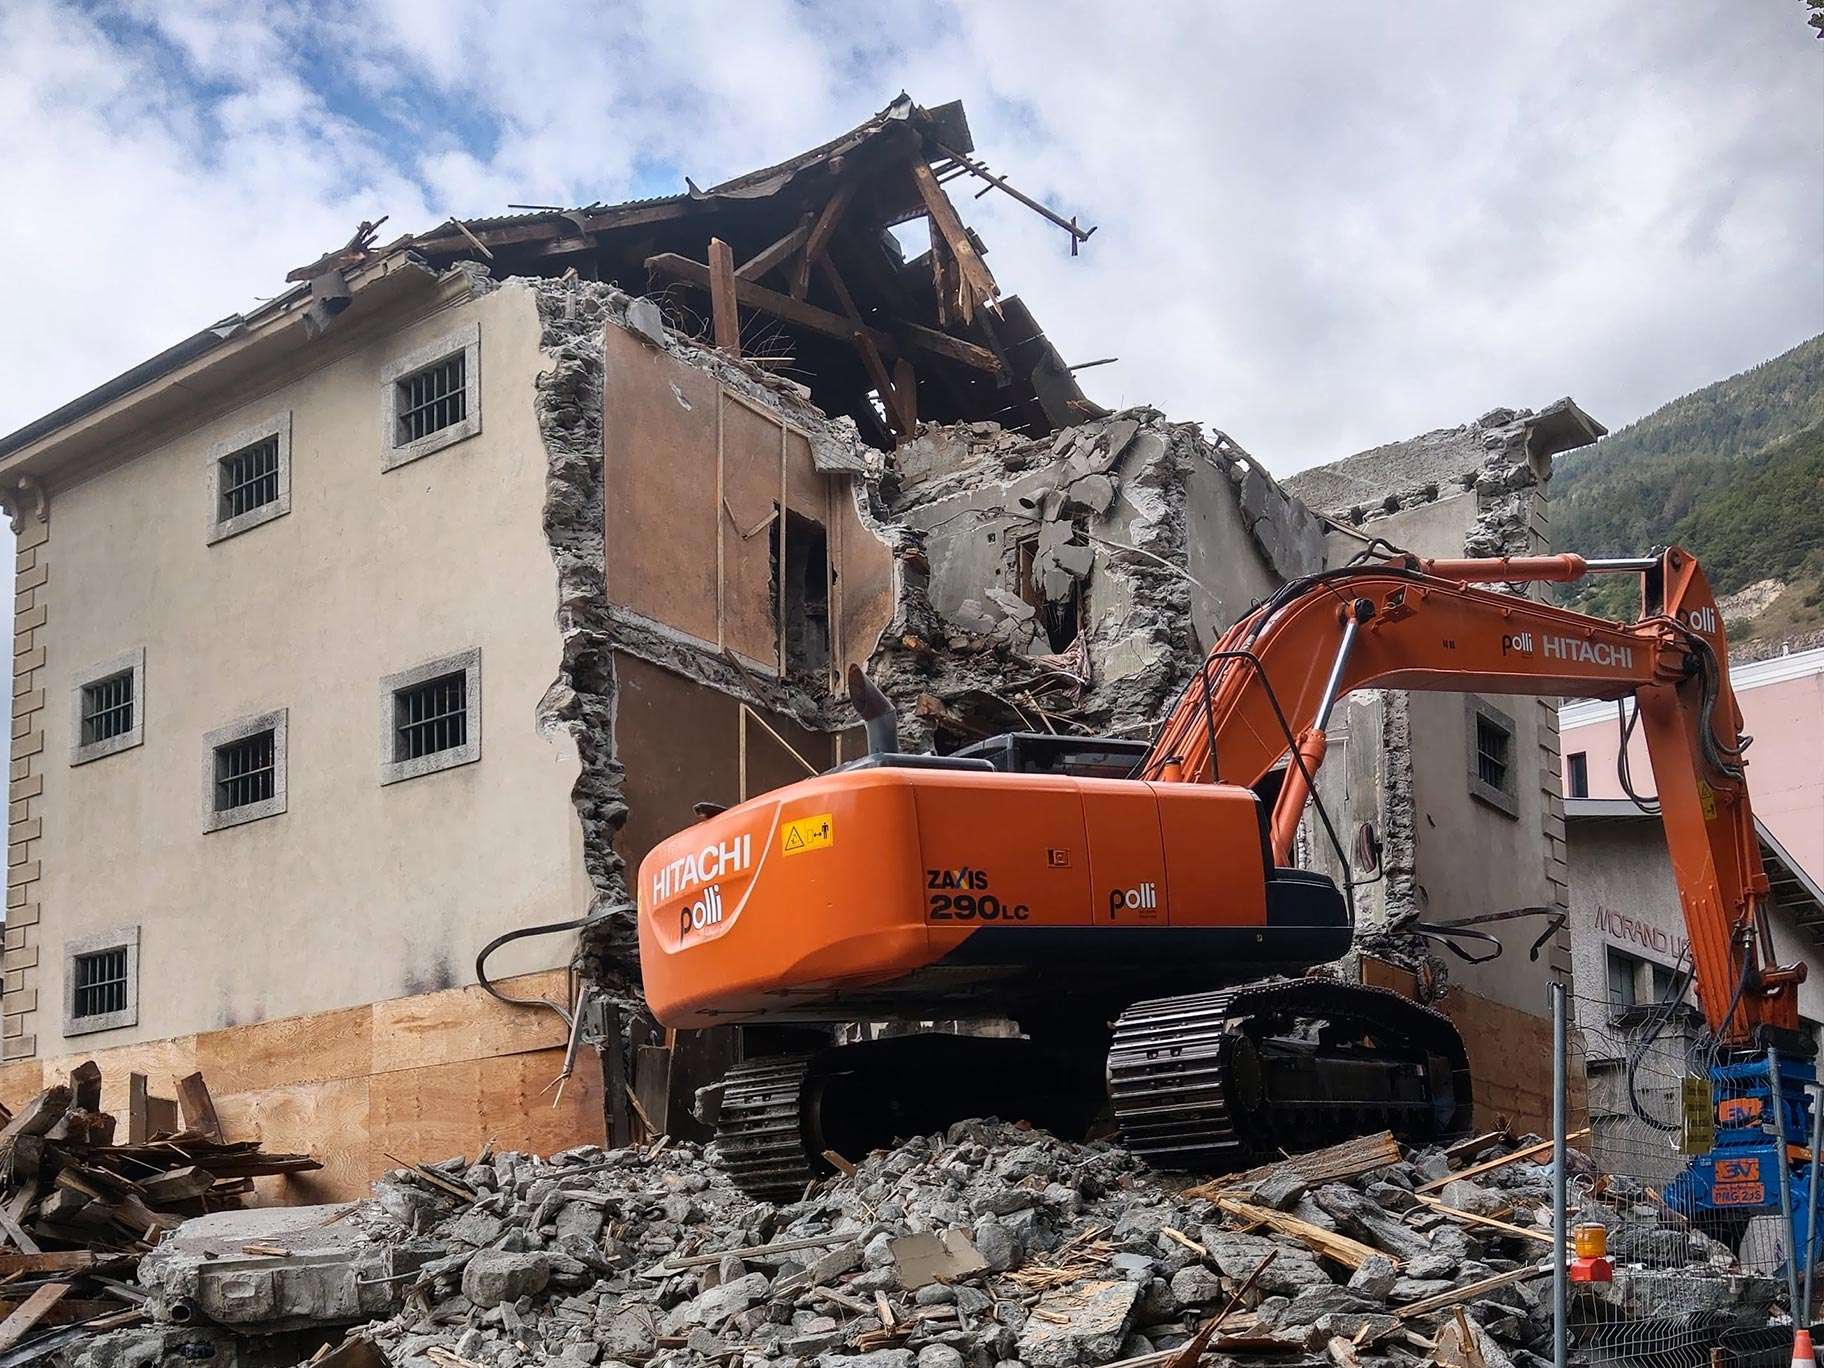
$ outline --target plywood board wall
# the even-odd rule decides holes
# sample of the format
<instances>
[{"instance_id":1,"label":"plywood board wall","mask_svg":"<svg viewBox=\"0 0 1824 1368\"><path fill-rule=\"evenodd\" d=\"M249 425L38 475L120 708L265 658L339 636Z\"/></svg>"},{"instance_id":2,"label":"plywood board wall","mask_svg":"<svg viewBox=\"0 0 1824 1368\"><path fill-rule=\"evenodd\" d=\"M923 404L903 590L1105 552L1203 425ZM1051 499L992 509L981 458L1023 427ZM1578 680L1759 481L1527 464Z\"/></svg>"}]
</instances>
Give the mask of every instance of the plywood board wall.
<instances>
[{"instance_id":1,"label":"plywood board wall","mask_svg":"<svg viewBox=\"0 0 1824 1368\"><path fill-rule=\"evenodd\" d=\"M326 1165L315 1173L257 1180L257 1203L270 1204L347 1200L365 1196L372 1180L400 1159L430 1163L459 1153L472 1157L485 1145L544 1154L604 1139L602 1080L594 1051L579 1050L576 1072L558 1097L554 1084L562 1066L566 1032L558 1016L544 1009L509 1007L474 986L336 1011L0 1067L0 1100L14 1107L90 1058L103 1070L103 1107L124 1119L129 1072L145 1073L154 1094L170 1096L175 1078L202 1071L228 1139L260 1139L269 1151L311 1153ZM511 997L566 997L563 970L511 979L498 986Z\"/></svg>"}]
</instances>

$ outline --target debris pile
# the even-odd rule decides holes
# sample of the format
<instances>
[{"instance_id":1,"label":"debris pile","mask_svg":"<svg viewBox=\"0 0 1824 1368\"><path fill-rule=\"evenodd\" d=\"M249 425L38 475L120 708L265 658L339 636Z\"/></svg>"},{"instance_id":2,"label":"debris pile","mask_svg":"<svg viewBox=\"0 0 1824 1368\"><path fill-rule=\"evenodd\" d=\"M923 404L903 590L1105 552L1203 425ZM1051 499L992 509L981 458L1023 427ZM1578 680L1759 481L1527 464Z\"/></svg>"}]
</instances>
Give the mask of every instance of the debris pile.
<instances>
[{"instance_id":1,"label":"debris pile","mask_svg":"<svg viewBox=\"0 0 1824 1368\"><path fill-rule=\"evenodd\" d=\"M102 1074L92 1061L72 1070L69 1083L46 1088L13 1115L0 1107L0 1236L8 1252L0 1252L0 1274L89 1266L64 1256L71 1251L137 1256L187 1218L240 1205L256 1177L303 1172L322 1167L311 1155L263 1153L258 1141L226 1142L201 1073L178 1080L176 1100L149 1096L142 1075L133 1075L125 1138L116 1143L117 1119L101 1109Z\"/></svg>"},{"instance_id":2,"label":"debris pile","mask_svg":"<svg viewBox=\"0 0 1824 1368\"><path fill-rule=\"evenodd\" d=\"M257 1141L226 1143L201 1073L178 1080L175 1100L150 1095L143 1075L130 1074L128 1122L123 1140L116 1144L117 1120L101 1109L102 1073L92 1061L71 1071L68 1083L46 1088L15 1113L0 1111L0 1363L29 1363L146 1319L147 1294L132 1284L135 1262L190 1217L241 1205L256 1177L321 1168L311 1156L263 1153Z\"/></svg>"},{"instance_id":3,"label":"debris pile","mask_svg":"<svg viewBox=\"0 0 1824 1368\"><path fill-rule=\"evenodd\" d=\"M668 1143L610 1152L587 1146L543 1161L511 1152L395 1171L377 1185L377 1199L332 1218L362 1244L350 1257L370 1315L375 1296L389 1304L354 1336L401 1368L568 1363L676 1368L818 1364L820 1368L1170 1367L1195 1338L1210 1363L1536 1363L1550 1342L1543 1255L1551 1239L1536 1217L1550 1190L1544 1151L1489 1135L1454 1149L1404 1156L1389 1135L1374 1136L1196 1187L1154 1172L1110 1144L1073 1145L1016 1125L968 1122L869 1156L785 1207L749 1200L723 1182L693 1145ZM191 1293L159 1252L141 1273L158 1315Z\"/></svg>"},{"instance_id":4,"label":"debris pile","mask_svg":"<svg viewBox=\"0 0 1824 1368\"><path fill-rule=\"evenodd\" d=\"M751 1200L724 1182L696 1146L668 1141L610 1152L588 1145L545 1160L510 1152L397 1169L377 1183L374 1200L331 1208L222 1212L190 1221L140 1264L146 1325L85 1340L65 1364L97 1368L207 1352L219 1364L296 1361L317 1348L319 1368L509 1368L548 1363L630 1368L1219 1368L1229 1365L1446 1365L1529 1368L1550 1361L1550 1143L1489 1133L1447 1148L1406 1154L1386 1132L1206 1183L1154 1172L1112 1144L1070 1144L1021 1125L972 1121L868 1155L784 1206ZM1653 1303L1654 1278L1715 1283L1706 1330L1767 1325L1775 1288L1669 1214L1662 1235L1690 1265L1673 1270L1658 1247L1630 1281L1627 1240L1615 1236L1616 1284L1583 1293L1616 1334L1665 1329L1672 1298ZM1609 1181L1584 1171L1577 1186L1595 1193Z\"/></svg>"}]
</instances>

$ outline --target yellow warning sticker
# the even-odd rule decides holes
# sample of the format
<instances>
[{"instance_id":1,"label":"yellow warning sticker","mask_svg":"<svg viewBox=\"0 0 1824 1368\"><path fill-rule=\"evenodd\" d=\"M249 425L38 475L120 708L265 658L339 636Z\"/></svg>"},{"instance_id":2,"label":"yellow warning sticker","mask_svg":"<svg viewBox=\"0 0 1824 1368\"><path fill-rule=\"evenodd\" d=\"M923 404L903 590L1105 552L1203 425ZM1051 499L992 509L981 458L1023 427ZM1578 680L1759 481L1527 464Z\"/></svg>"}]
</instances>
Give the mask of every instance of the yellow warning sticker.
<instances>
[{"instance_id":1,"label":"yellow warning sticker","mask_svg":"<svg viewBox=\"0 0 1824 1368\"><path fill-rule=\"evenodd\" d=\"M1715 820L1717 815L1717 805L1714 791L1706 781L1699 779L1697 787L1700 804L1700 809L1706 821Z\"/></svg>"},{"instance_id":2,"label":"yellow warning sticker","mask_svg":"<svg viewBox=\"0 0 1824 1368\"><path fill-rule=\"evenodd\" d=\"M833 846L833 820L831 814L826 813L792 820L784 825L781 836L781 846L783 854L788 856L826 848Z\"/></svg>"}]
</instances>

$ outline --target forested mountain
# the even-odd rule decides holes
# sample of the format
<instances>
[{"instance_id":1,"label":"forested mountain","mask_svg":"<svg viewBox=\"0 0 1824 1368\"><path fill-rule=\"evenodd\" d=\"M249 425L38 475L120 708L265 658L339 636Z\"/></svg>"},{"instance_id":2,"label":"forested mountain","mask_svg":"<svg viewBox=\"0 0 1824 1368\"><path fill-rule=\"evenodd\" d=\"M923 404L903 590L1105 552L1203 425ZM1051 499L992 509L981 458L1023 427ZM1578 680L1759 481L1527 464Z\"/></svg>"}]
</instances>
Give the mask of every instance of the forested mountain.
<instances>
[{"instance_id":1,"label":"forested mountain","mask_svg":"<svg viewBox=\"0 0 1824 1368\"><path fill-rule=\"evenodd\" d=\"M1759 630L1794 631L1824 623L1824 460L1824 339L1823 334L1757 367L1673 401L1607 439L1558 460L1552 484L1554 543L1587 555L1634 555L1675 541L1702 558L1719 597L1774 579L1790 587L1760 613ZM1633 585L1615 580L1599 582L1575 598L1578 607L1627 617ZM1745 620L1731 622L1732 638L1757 634Z\"/></svg>"}]
</instances>

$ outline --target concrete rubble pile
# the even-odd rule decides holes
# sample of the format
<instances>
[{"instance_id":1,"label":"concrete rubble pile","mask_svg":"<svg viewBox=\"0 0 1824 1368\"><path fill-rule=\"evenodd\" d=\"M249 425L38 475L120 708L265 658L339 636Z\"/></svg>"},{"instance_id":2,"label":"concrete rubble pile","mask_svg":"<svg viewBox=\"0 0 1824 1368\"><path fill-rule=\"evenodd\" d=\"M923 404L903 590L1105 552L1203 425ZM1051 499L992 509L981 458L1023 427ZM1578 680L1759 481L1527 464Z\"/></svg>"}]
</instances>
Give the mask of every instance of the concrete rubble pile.
<instances>
[{"instance_id":1,"label":"concrete rubble pile","mask_svg":"<svg viewBox=\"0 0 1824 1368\"><path fill-rule=\"evenodd\" d=\"M612 1152L586 1146L542 1160L512 1152L392 1171L364 1204L219 1213L189 1221L142 1261L139 1278L153 1325L53 1345L68 1368L114 1368L205 1359L219 1368L310 1361L324 1368L506 1368L549 1363L618 1368L1132 1368L1439 1363L1524 1368L1550 1362L1550 1145L1490 1135L1446 1149L1404 1153L1386 1132L1208 1183L1156 1172L1109 1143L1070 1144L1020 1125L973 1121L872 1154L783 1206L749 1199L724 1182L697 1146L666 1141ZM1580 1292L1577 1320L1626 1336L1689 1332L1692 1280L1714 1285L1703 1328L1767 1326L1775 1285L1733 1266L1726 1249L1668 1219L1654 1235L1593 1201L1583 1215L1613 1227L1616 1282Z\"/></svg>"},{"instance_id":2,"label":"concrete rubble pile","mask_svg":"<svg viewBox=\"0 0 1824 1368\"><path fill-rule=\"evenodd\" d=\"M968 1122L872 1155L786 1206L753 1201L724 1183L693 1145L667 1143L610 1152L587 1146L543 1161L513 1153L395 1171L359 1206L228 1213L192 1221L143 1261L140 1277L158 1326L93 1338L67 1360L83 1368L118 1368L177 1355L229 1364L296 1361L352 1325L337 1361L435 1368L563 1362L633 1368L1075 1368L1166 1365L1212 1317L1222 1317L1205 1342L1204 1364L1540 1363L1550 1341L1536 1212L1550 1185L1536 1149L1476 1180L1451 1173L1508 1147L1487 1137L1480 1152L1402 1154L1385 1134L1200 1187L1153 1171L1108 1143L1073 1145L1016 1125ZM254 1337L314 1330L290 1358Z\"/></svg>"}]
</instances>

